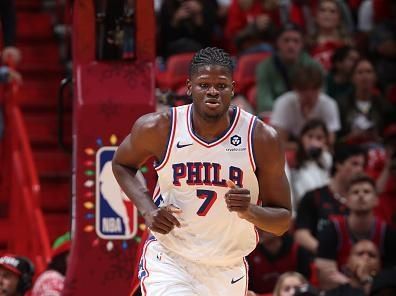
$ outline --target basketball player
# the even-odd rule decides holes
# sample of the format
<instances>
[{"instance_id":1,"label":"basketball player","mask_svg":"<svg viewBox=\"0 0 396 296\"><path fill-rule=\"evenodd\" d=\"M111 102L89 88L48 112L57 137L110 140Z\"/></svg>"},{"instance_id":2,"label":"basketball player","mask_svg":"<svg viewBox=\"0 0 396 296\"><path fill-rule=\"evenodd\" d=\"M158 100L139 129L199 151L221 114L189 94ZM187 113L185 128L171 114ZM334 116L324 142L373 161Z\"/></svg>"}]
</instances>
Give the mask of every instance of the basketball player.
<instances>
[{"instance_id":1,"label":"basketball player","mask_svg":"<svg viewBox=\"0 0 396 296\"><path fill-rule=\"evenodd\" d=\"M136 121L131 132L124 140L116 152L113 162L113 171L120 186L141 212L152 235L146 243L140 263L139 275L143 295L179 296L212 295L243 296L247 291L247 265L244 258L255 248L258 238L255 227L279 235L287 231L291 217L291 207L289 187L284 170L284 153L276 132L249 113L230 105L235 85L232 76L233 71L232 62L228 54L217 48L205 48L196 53L190 66L190 73L187 82L187 95L192 96L193 104L173 108L168 112L144 115ZM157 160L158 185L154 197L157 203L145 192L140 191L139 181L135 177L138 168L153 155Z\"/></svg>"}]
</instances>

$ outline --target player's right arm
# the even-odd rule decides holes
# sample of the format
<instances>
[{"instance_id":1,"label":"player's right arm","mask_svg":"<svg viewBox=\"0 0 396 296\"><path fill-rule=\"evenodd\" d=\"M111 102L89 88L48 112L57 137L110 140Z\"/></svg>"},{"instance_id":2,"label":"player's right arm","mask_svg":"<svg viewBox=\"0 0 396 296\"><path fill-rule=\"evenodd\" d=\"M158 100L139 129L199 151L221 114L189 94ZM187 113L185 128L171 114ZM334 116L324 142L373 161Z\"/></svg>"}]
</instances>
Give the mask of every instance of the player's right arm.
<instances>
[{"instance_id":1,"label":"player's right arm","mask_svg":"<svg viewBox=\"0 0 396 296\"><path fill-rule=\"evenodd\" d=\"M170 112L164 112L162 113L153 113L142 116L135 122L129 135L126 137L118 148L113 159L112 166L114 175L120 186L125 193L132 201L143 216L148 227L153 231L165 234L170 232L174 226L180 227L179 221L174 217L170 211L163 208L157 208L147 190L142 190L142 187L136 175L137 170L150 158L154 157L158 160L162 159L166 151L167 141L171 126L171 119Z\"/></svg>"}]
</instances>

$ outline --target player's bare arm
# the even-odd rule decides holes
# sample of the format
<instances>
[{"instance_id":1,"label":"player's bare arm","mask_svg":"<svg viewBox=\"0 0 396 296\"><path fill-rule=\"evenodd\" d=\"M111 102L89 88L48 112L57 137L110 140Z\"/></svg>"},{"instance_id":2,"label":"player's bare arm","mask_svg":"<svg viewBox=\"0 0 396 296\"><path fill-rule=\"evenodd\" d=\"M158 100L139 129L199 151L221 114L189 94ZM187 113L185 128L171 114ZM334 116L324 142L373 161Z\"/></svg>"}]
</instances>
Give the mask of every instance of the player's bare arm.
<instances>
[{"instance_id":1,"label":"player's bare arm","mask_svg":"<svg viewBox=\"0 0 396 296\"><path fill-rule=\"evenodd\" d=\"M165 234L170 232L175 226L180 227L179 221L172 215L171 211L161 208L157 208L148 192L142 189L140 184L135 175L137 171L149 158L154 157L158 160L161 160L166 151L167 139L170 129L170 124L171 120L169 111L162 113L153 113L142 116L135 123L130 134L126 137L118 148L115 154L112 165L114 174L123 191L132 201L145 219L146 225L153 231Z\"/></svg>"},{"instance_id":2,"label":"player's bare arm","mask_svg":"<svg viewBox=\"0 0 396 296\"><path fill-rule=\"evenodd\" d=\"M284 169L285 165L284 152L281 141L274 129L259 121L255 127L254 136L254 144L255 158L257 169L256 173L259 185L259 199L262 203L262 206L250 203L250 191L246 188L237 188L232 183L228 185L232 188L226 193L226 202L229 210L237 212L240 218L245 219L265 231L273 233L277 235L281 235L288 230L291 218L291 203L289 185Z\"/></svg>"}]
</instances>

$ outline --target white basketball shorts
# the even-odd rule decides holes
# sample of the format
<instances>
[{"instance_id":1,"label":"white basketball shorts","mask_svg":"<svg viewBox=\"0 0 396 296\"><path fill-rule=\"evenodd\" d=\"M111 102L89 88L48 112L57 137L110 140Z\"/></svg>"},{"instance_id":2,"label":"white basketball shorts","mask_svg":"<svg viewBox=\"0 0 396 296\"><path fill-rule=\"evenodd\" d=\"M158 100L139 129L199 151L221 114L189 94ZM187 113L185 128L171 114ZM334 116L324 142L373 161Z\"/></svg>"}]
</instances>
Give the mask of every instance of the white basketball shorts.
<instances>
[{"instance_id":1,"label":"white basketball shorts","mask_svg":"<svg viewBox=\"0 0 396 296\"><path fill-rule=\"evenodd\" d=\"M154 238L150 238L145 244L139 266L139 277L143 296L243 296L247 294L248 278L248 265L244 258L241 258L240 262L231 266L212 266L194 263L188 260L168 251Z\"/></svg>"}]
</instances>

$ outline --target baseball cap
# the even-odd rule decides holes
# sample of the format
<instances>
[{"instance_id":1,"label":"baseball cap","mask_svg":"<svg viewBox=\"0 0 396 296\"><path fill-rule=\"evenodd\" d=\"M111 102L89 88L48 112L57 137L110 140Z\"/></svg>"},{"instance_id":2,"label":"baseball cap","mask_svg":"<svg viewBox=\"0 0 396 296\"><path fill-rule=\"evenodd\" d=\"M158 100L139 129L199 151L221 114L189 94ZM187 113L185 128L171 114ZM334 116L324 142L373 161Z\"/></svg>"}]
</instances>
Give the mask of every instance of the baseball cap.
<instances>
[{"instance_id":1,"label":"baseball cap","mask_svg":"<svg viewBox=\"0 0 396 296\"><path fill-rule=\"evenodd\" d=\"M30 274L32 271L32 263L26 258L9 254L5 255L0 257L0 266L18 275L26 274Z\"/></svg>"}]
</instances>

